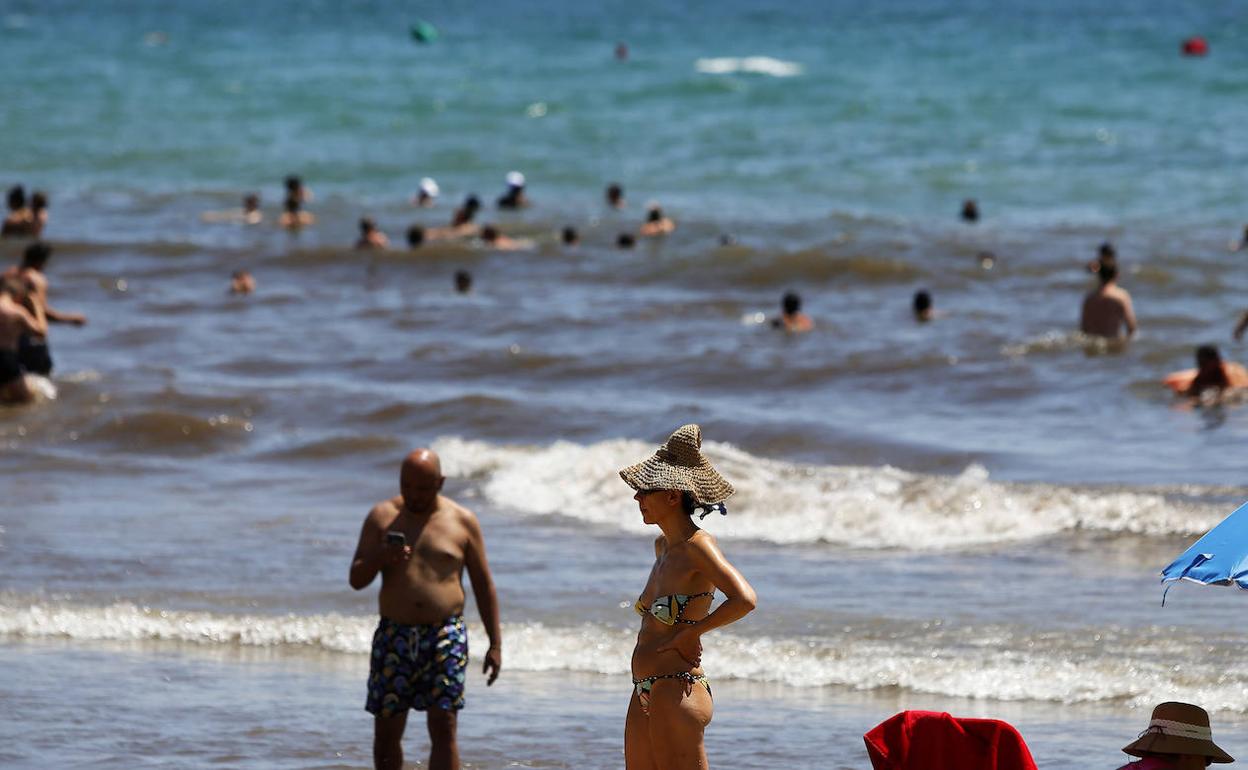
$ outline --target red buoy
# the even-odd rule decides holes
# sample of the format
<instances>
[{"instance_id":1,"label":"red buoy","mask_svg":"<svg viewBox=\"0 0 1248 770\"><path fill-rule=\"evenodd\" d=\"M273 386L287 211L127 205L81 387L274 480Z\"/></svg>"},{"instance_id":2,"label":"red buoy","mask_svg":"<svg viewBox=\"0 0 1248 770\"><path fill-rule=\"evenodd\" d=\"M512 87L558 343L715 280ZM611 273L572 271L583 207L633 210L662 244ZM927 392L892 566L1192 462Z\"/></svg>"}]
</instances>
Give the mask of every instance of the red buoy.
<instances>
[{"instance_id":1,"label":"red buoy","mask_svg":"<svg viewBox=\"0 0 1248 770\"><path fill-rule=\"evenodd\" d=\"M1182 45L1182 53L1186 56L1204 56L1208 54L1209 49L1207 41L1203 37L1195 36L1185 40Z\"/></svg>"}]
</instances>

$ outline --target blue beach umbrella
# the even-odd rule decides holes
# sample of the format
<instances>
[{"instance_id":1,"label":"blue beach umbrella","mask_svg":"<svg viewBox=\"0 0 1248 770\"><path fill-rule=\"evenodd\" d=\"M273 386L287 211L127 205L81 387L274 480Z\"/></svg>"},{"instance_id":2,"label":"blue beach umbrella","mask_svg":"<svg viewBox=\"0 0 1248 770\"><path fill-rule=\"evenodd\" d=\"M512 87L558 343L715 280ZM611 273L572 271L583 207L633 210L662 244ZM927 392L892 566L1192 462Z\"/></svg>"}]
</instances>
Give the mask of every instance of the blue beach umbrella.
<instances>
[{"instance_id":1,"label":"blue beach umbrella","mask_svg":"<svg viewBox=\"0 0 1248 770\"><path fill-rule=\"evenodd\" d=\"M1207 533L1162 571L1162 583L1169 583L1180 580L1186 580L1206 585L1237 585L1242 589L1248 590L1248 503L1245 503Z\"/></svg>"}]
</instances>

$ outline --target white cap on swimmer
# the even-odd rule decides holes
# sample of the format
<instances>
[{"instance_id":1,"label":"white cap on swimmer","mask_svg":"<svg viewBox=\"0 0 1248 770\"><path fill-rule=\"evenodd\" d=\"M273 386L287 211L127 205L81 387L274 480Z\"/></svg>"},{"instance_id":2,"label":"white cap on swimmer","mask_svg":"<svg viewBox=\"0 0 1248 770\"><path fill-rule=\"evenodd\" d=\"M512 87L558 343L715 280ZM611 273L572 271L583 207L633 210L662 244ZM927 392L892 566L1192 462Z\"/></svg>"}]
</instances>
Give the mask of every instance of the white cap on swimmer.
<instances>
[{"instance_id":1,"label":"white cap on swimmer","mask_svg":"<svg viewBox=\"0 0 1248 770\"><path fill-rule=\"evenodd\" d=\"M525 175L518 171L511 171L506 176L506 182L508 186L516 188L524 187L526 183Z\"/></svg>"},{"instance_id":2,"label":"white cap on swimmer","mask_svg":"<svg viewBox=\"0 0 1248 770\"><path fill-rule=\"evenodd\" d=\"M429 177L426 177L421 179L419 186L419 191L430 197L437 197L440 191L439 187L435 180Z\"/></svg>"}]
</instances>

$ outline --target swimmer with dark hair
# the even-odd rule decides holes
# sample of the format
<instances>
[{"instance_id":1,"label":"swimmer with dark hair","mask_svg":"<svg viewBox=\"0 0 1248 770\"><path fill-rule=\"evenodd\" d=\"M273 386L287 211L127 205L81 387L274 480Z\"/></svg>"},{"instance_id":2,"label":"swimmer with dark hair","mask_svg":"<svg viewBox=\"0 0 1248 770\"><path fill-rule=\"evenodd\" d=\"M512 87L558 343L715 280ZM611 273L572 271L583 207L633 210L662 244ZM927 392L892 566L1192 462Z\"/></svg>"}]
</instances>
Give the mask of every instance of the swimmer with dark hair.
<instances>
[{"instance_id":1,"label":"swimmer with dark hair","mask_svg":"<svg viewBox=\"0 0 1248 770\"><path fill-rule=\"evenodd\" d=\"M1226 372L1218 349L1212 345L1204 345L1197 348L1195 355L1197 370L1196 376L1187 390L1185 395L1199 398L1206 390L1215 390L1220 393L1230 387L1230 380Z\"/></svg>"},{"instance_id":2,"label":"swimmer with dark hair","mask_svg":"<svg viewBox=\"0 0 1248 770\"><path fill-rule=\"evenodd\" d=\"M622 233L617 236L616 243L617 248L626 250L634 248L636 241L635 237L629 233Z\"/></svg>"},{"instance_id":3,"label":"swimmer with dark hair","mask_svg":"<svg viewBox=\"0 0 1248 770\"><path fill-rule=\"evenodd\" d=\"M32 236L36 238L40 238L49 218L48 205L48 197L46 193L42 191L36 191L31 194L30 204Z\"/></svg>"},{"instance_id":4,"label":"swimmer with dark hair","mask_svg":"<svg viewBox=\"0 0 1248 770\"><path fill-rule=\"evenodd\" d=\"M0 237L12 237L21 238L32 237L34 233L34 220L31 210L27 204L26 192L22 185L14 185L8 190L6 198L8 212L0 229Z\"/></svg>"},{"instance_id":5,"label":"swimmer with dark hair","mask_svg":"<svg viewBox=\"0 0 1248 770\"><path fill-rule=\"evenodd\" d=\"M30 312L44 319L46 323L55 323L82 326L88 322L84 314L57 310L51 307L48 300L49 286L46 268L52 254L52 248L43 242L36 241L26 246L20 265L11 267L4 272L4 277L16 279L24 288L22 302ZM53 367L46 331L42 334L22 334L19 347L19 361L26 371L49 377Z\"/></svg>"},{"instance_id":6,"label":"swimmer with dark hair","mask_svg":"<svg viewBox=\"0 0 1248 770\"><path fill-rule=\"evenodd\" d=\"M377 226L373 219L369 217L364 217L359 220L360 235L354 247L358 250L386 249L390 245L387 236Z\"/></svg>"},{"instance_id":7,"label":"swimmer with dark hair","mask_svg":"<svg viewBox=\"0 0 1248 770\"><path fill-rule=\"evenodd\" d=\"M251 295L255 290L256 286L255 278L246 270L240 269L233 272L231 279L229 294L239 296Z\"/></svg>"},{"instance_id":8,"label":"swimmer with dark hair","mask_svg":"<svg viewBox=\"0 0 1248 770\"><path fill-rule=\"evenodd\" d=\"M487 225L481 229L480 240L487 248L503 251L514 251L532 248L533 244L526 239L516 239L503 235L494 225Z\"/></svg>"},{"instance_id":9,"label":"swimmer with dark hair","mask_svg":"<svg viewBox=\"0 0 1248 770\"><path fill-rule=\"evenodd\" d=\"M786 292L782 298L782 315L772 321L773 327L791 333L800 333L810 331L814 325L812 319L801 311L802 305L801 297L796 292Z\"/></svg>"},{"instance_id":10,"label":"swimmer with dark hair","mask_svg":"<svg viewBox=\"0 0 1248 770\"><path fill-rule=\"evenodd\" d=\"M235 223L249 225L259 224L263 219L263 215L260 209L260 199L257 193L246 193L242 200L242 205L240 209L231 209L205 212L200 216L204 222L213 223Z\"/></svg>"},{"instance_id":11,"label":"swimmer with dark hair","mask_svg":"<svg viewBox=\"0 0 1248 770\"><path fill-rule=\"evenodd\" d=\"M924 289L916 292L913 298L912 305L913 313L917 321L922 322L927 322L935 319L935 313L933 306L932 298L929 292Z\"/></svg>"},{"instance_id":12,"label":"swimmer with dark hair","mask_svg":"<svg viewBox=\"0 0 1248 770\"><path fill-rule=\"evenodd\" d=\"M287 198L296 198L300 204L311 202L313 198L312 192L304 184L301 177L294 175L289 175L283 180Z\"/></svg>"},{"instance_id":13,"label":"swimmer with dark hair","mask_svg":"<svg viewBox=\"0 0 1248 770\"><path fill-rule=\"evenodd\" d=\"M456 291L461 294L471 293L473 282L472 274L467 271L463 270L459 270L455 272L454 283Z\"/></svg>"},{"instance_id":14,"label":"swimmer with dark hair","mask_svg":"<svg viewBox=\"0 0 1248 770\"><path fill-rule=\"evenodd\" d=\"M1102 263L1116 265L1117 255L1115 247L1108 241L1104 241L1098 247L1098 252L1096 258L1088 262L1087 267L1088 271L1093 274L1098 274L1100 270Z\"/></svg>"},{"instance_id":15,"label":"swimmer with dark hair","mask_svg":"<svg viewBox=\"0 0 1248 770\"><path fill-rule=\"evenodd\" d=\"M980 217L979 211L977 203L974 199L967 199L963 201L960 217L963 221L969 223L974 223L978 221Z\"/></svg>"},{"instance_id":16,"label":"swimmer with dark hair","mask_svg":"<svg viewBox=\"0 0 1248 770\"><path fill-rule=\"evenodd\" d=\"M479 227L474 221L475 217L482 205L479 198L475 195L470 194L461 206L453 212L450 226L446 228L441 228L433 232L426 232L427 240L433 240L441 238L463 238L476 236L479 232Z\"/></svg>"},{"instance_id":17,"label":"swimmer with dark hair","mask_svg":"<svg viewBox=\"0 0 1248 770\"><path fill-rule=\"evenodd\" d=\"M638 233L643 237L655 237L667 235L676 229L676 223L664 214L658 203L652 202L648 207L647 219L640 228Z\"/></svg>"},{"instance_id":18,"label":"swimmer with dark hair","mask_svg":"<svg viewBox=\"0 0 1248 770\"><path fill-rule=\"evenodd\" d=\"M426 236L425 228L419 225L413 225L406 231L406 238L409 248L414 249L419 248L425 242Z\"/></svg>"},{"instance_id":19,"label":"swimmer with dark hair","mask_svg":"<svg viewBox=\"0 0 1248 770\"><path fill-rule=\"evenodd\" d=\"M305 226L314 224L316 220L314 215L309 212L302 210L302 204L299 197L288 195L284 202L284 209L279 219L279 226L291 230L295 230Z\"/></svg>"},{"instance_id":20,"label":"swimmer with dark hair","mask_svg":"<svg viewBox=\"0 0 1248 770\"><path fill-rule=\"evenodd\" d=\"M579 234L575 228L571 226L565 226L561 232L561 238L562 244L566 247L574 247L580 245L580 238Z\"/></svg>"},{"instance_id":21,"label":"swimmer with dark hair","mask_svg":"<svg viewBox=\"0 0 1248 770\"><path fill-rule=\"evenodd\" d=\"M1099 286L1086 295L1082 307L1080 329L1083 334L1111 339L1123 339L1122 330L1125 329L1125 337L1129 338L1135 334L1138 328L1130 294L1124 289L1117 285L1118 268L1116 259L1100 259L1098 273Z\"/></svg>"},{"instance_id":22,"label":"swimmer with dark hair","mask_svg":"<svg viewBox=\"0 0 1248 770\"><path fill-rule=\"evenodd\" d=\"M617 183L611 183L606 187L605 194L605 198L608 206L615 209L621 209L625 207L624 191L621 185Z\"/></svg>"}]
</instances>

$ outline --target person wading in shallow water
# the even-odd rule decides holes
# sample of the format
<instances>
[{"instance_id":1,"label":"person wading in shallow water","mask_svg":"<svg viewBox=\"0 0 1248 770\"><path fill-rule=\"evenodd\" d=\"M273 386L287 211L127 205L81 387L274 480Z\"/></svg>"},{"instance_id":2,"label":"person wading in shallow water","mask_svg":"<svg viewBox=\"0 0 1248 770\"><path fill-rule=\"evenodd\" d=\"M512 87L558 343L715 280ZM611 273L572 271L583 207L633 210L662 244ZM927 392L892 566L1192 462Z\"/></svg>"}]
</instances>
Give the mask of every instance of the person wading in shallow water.
<instances>
[{"instance_id":1,"label":"person wading in shallow water","mask_svg":"<svg viewBox=\"0 0 1248 770\"><path fill-rule=\"evenodd\" d=\"M50 323L59 323L81 326L88 322L84 314L54 310L48 303L48 280L45 272L47 263L52 254L52 248L41 242L34 242L26 247L21 265L9 268L4 275L19 280L26 290L25 305L32 312L38 307L41 314ZM19 347L19 358L22 366L26 371L44 376L50 376L53 366L45 329L44 333L26 333L22 335Z\"/></svg>"},{"instance_id":2,"label":"person wading in shallow water","mask_svg":"<svg viewBox=\"0 0 1248 770\"><path fill-rule=\"evenodd\" d=\"M633 489L643 522L660 527L662 533L654 541L655 560L646 585L633 608L642 619L631 663L634 689L630 698L625 725L625 770L706 770L708 764L702 736L714 713L710 684L701 666L702 636L712 630L737 621L756 608L756 593L739 571L723 556L714 537L698 527L692 516L701 509L703 517L713 511L726 512L722 503L735 491L702 454L700 427L690 424L677 429L651 458L620 471L621 478ZM711 606L716 589L728 599L712 611Z\"/></svg>"},{"instance_id":3,"label":"person wading in shallow water","mask_svg":"<svg viewBox=\"0 0 1248 770\"><path fill-rule=\"evenodd\" d=\"M425 711L431 746L428 767L432 770L454 770L460 767L457 740L457 713L463 707L468 641L463 612L465 597L461 576L466 568L490 644L482 665L489 686L496 680L502 665L499 610L481 528L474 514L440 493L444 482L439 457L429 449L417 449L404 458L400 474L400 494L376 505L366 517L349 573L349 584L358 591L368 586L380 572L383 581L379 597L380 621L373 638L366 710L375 715L374 764L378 770L399 770L403 764L402 740L409 710Z\"/></svg>"}]
</instances>

